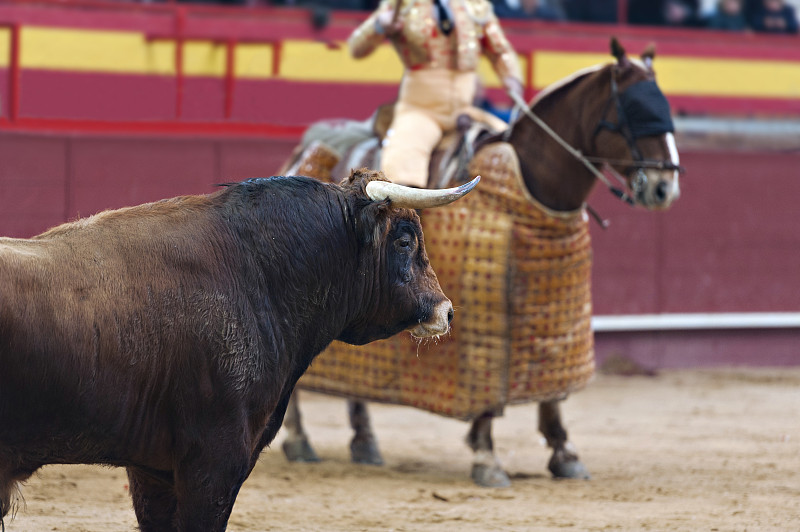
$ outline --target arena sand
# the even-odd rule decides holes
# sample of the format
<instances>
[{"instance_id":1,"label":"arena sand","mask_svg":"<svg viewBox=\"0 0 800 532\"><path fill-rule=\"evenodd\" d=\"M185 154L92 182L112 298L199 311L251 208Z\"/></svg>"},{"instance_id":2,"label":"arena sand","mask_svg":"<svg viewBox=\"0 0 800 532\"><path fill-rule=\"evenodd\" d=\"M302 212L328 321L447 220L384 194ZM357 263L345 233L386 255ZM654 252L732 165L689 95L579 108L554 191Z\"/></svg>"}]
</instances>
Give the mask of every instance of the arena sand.
<instances>
[{"instance_id":1,"label":"arena sand","mask_svg":"<svg viewBox=\"0 0 800 532\"><path fill-rule=\"evenodd\" d=\"M800 530L800 369L768 370L734 369L668 372L655 377L599 376L587 389L570 398L563 409L568 428L594 478L590 481L553 481L544 468L549 455L536 429L536 405L511 407L495 425L495 449L512 477L514 487L494 491L473 486L469 478L471 453L462 442L468 425L408 408L374 405L371 411L387 464L383 468L349 464L347 446L350 437L343 400L306 393L302 400L308 430L323 462L315 465L286 463L280 450L281 435L263 456L239 495L229 526L232 531L393 531L654 530L721 531ZM7 526L8 532L136 530L127 490L127 480L123 470L88 466L49 466L28 482L23 491L28 505Z\"/></svg>"}]
</instances>

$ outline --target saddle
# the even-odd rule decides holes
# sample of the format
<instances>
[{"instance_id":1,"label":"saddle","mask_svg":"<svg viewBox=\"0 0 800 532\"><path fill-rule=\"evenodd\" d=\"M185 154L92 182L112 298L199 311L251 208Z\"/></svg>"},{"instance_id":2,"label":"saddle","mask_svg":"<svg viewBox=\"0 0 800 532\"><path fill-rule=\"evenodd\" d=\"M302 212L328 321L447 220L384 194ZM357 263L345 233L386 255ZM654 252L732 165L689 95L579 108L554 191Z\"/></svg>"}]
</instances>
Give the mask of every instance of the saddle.
<instances>
[{"instance_id":1,"label":"saddle","mask_svg":"<svg viewBox=\"0 0 800 532\"><path fill-rule=\"evenodd\" d=\"M387 133L393 117L394 107L392 103L380 106L367 120L361 121L340 119L322 121L312 124L306 131L300 144L279 173L283 175L305 175L323 180L338 182L353 168L380 168L380 146ZM469 114L460 115L456 130L446 133L431 156L427 188L446 188L449 184L468 180L467 167L474 154L476 145L499 132L504 123L482 110L476 108Z\"/></svg>"}]
</instances>

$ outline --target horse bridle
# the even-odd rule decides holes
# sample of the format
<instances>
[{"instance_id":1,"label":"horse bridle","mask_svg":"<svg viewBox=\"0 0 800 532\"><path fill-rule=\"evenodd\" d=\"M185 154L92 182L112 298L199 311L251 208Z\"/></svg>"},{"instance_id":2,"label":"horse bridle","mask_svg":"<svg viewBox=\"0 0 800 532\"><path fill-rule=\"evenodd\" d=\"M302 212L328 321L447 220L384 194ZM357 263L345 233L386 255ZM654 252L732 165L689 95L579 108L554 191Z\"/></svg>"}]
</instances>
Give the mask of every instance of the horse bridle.
<instances>
[{"instance_id":1,"label":"horse bridle","mask_svg":"<svg viewBox=\"0 0 800 532\"><path fill-rule=\"evenodd\" d=\"M628 182L615 170L613 166L622 166L636 171L629 184L634 197L642 192L648 180L645 169L685 172L685 168L670 161L645 159L641 154L636 142L636 136L631 129L629 118L625 110L615 74L616 68L611 68L611 95L599 122L593 134L594 140L604 129L623 137L631 154L632 159L611 159L587 156L586 158L589 162L602 164L605 170L610 173L626 187ZM606 118L612 106L616 109L617 117L617 123L613 123ZM632 198L612 189L613 193L628 203L632 205ZM666 129L662 133L671 132L672 128Z\"/></svg>"},{"instance_id":2,"label":"horse bridle","mask_svg":"<svg viewBox=\"0 0 800 532\"><path fill-rule=\"evenodd\" d=\"M647 176L644 170L650 168L661 170L671 170L683 173L684 168L669 161L644 160L636 144L636 138L631 130L630 123L624 109L613 67L611 73L611 95L601 118L593 134L593 138L605 129L623 136L631 153L632 160L620 160L586 156L568 143L530 109L528 105L519 94L508 92L515 105L515 111L519 110L538 125L560 145L580 162L618 198L630 205L635 205L635 197L640 194L647 184ZM614 165L637 170L630 183L615 169ZM605 119L612 105L616 107L618 123L615 124ZM613 185L603 172L597 168L596 164L602 165L603 169L615 178L620 184L622 188ZM510 134L514 123L506 132ZM632 194L627 193L629 187Z\"/></svg>"}]
</instances>

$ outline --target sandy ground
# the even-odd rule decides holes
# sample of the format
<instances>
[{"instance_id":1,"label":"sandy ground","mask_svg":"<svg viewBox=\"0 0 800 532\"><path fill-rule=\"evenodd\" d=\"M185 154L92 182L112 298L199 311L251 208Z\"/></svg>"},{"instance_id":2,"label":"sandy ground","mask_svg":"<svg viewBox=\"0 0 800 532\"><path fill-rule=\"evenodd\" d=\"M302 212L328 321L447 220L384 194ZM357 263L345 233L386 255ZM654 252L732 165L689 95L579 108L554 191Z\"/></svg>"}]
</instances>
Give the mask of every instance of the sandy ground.
<instances>
[{"instance_id":1,"label":"sandy ground","mask_svg":"<svg viewBox=\"0 0 800 532\"><path fill-rule=\"evenodd\" d=\"M513 407L494 425L497 452L513 479L513 488L493 490L474 487L468 477L472 454L462 442L468 425L408 408L375 405L371 410L387 466L355 466L348 463L346 415L342 400L307 393L304 397L304 415L310 435L324 462L316 465L288 465L280 451L281 434L272 449L267 451L241 491L228 528L234 531L278 530L339 531L379 530L418 531L554 530L800 530L800 369L785 370L720 370L668 372L654 378L602 376L567 402L563 412L572 438L593 475L592 481L553 481L544 468L549 455L536 430L536 405ZM50 466L28 482L23 491L28 505L7 527L8 532L135 530L135 523L122 470L87 466Z\"/></svg>"}]
</instances>

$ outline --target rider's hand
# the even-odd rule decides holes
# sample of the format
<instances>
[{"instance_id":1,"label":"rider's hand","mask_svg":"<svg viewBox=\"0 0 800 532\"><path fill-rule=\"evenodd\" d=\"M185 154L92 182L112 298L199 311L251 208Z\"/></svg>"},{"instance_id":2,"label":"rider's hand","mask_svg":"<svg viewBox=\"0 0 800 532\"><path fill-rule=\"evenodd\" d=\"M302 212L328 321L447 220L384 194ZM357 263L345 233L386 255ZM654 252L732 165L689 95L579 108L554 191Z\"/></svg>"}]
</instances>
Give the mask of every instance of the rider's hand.
<instances>
[{"instance_id":1,"label":"rider's hand","mask_svg":"<svg viewBox=\"0 0 800 532\"><path fill-rule=\"evenodd\" d=\"M384 34L388 36L394 35L402 30L403 26L402 20L398 17L399 20L393 21L394 15L394 11L383 11L376 17L376 29L379 34Z\"/></svg>"}]
</instances>

